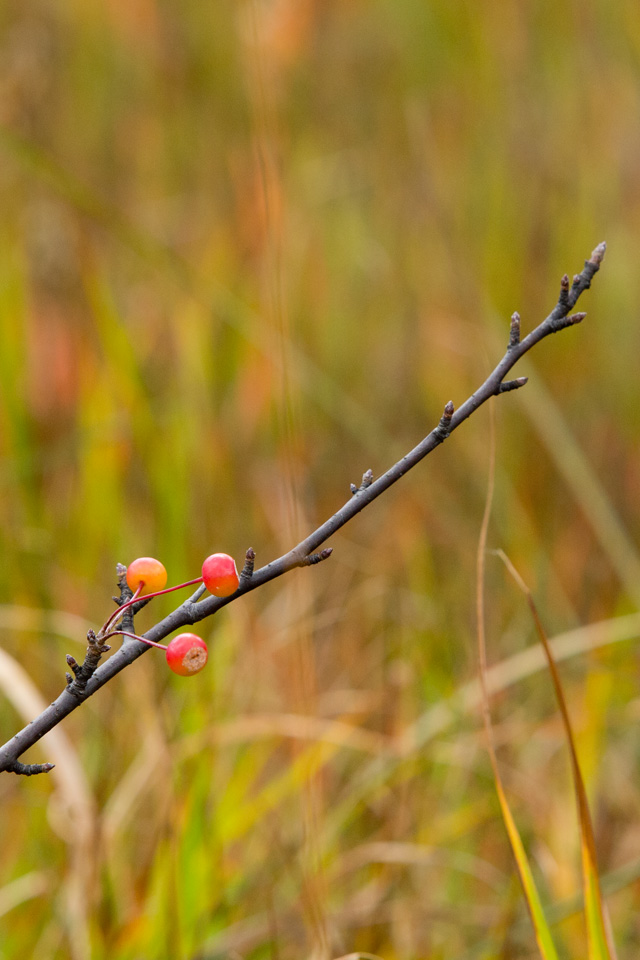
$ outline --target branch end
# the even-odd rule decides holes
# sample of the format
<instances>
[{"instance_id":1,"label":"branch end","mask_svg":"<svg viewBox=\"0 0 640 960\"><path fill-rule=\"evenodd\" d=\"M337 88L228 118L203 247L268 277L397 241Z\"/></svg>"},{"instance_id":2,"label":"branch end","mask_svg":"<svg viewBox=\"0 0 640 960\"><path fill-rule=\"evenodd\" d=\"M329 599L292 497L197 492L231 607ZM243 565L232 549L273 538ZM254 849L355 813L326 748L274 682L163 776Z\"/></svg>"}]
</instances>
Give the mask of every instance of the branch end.
<instances>
[{"instance_id":1,"label":"branch end","mask_svg":"<svg viewBox=\"0 0 640 960\"><path fill-rule=\"evenodd\" d=\"M596 246L591 255L588 262L589 263L596 267L599 267L603 260L606 252L607 244L603 241Z\"/></svg>"}]
</instances>

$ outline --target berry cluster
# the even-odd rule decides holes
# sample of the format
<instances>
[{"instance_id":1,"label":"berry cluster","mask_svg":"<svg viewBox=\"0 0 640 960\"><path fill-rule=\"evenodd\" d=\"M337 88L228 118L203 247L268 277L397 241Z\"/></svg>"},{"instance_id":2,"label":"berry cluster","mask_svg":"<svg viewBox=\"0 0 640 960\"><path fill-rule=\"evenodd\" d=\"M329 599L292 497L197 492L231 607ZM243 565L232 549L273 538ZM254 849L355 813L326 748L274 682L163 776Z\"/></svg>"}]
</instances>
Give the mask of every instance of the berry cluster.
<instances>
[{"instance_id":1,"label":"berry cluster","mask_svg":"<svg viewBox=\"0 0 640 960\"><path fill-rule=\"evenodd\" d=\"M128 636L164 650L169 669L182 676L191 676L203 669L206 664L208 656L207 646L201 638L192 633L183 633L172 639L167 646L115 627L124 611L142 597L147 599L198 583L203 583L211 594L217 597L229 597L239 588L239 579L235 562L228 554L216 553L206 558L202 567L202 576L166 589L167 573L163 563L151 557L142 557L133 561L127 569L126 577L127 583L133 594L130 600L120 606L104 624L100 633L103 640L115 635Z\"/></svg>"}]
</instances>

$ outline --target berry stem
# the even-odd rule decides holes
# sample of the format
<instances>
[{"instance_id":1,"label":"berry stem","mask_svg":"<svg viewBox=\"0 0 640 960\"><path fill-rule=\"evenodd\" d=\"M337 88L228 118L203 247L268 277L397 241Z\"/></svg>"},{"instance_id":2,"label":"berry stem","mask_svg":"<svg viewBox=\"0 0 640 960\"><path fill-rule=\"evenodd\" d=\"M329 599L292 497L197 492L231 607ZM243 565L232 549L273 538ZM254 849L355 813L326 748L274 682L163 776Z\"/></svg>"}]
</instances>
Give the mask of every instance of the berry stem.
<instances>
[{"instance_id":1,"label":"berry stem","mask_svg":"<svg viewBox=\"0 0 640 960\"><path fill-rule=\"evenodd\" d=\"M119 620L124 611L136 602L143 587L143 583L140 583L132 597L115 611L112 614L107 620L101 629L100 634L107 630L115 621ZM203 578L199 577L165 589L144 595L145 601L154 597L172 592L194 584L203 582Z\"/></svg>"},{"instance_id":2,"label":"berry stem","mask_svg":"<svg viewBox=\"0 0 640 960\"><path fill-rule=\"evenodd\" d=\"M126 636L127 637L138 640L146 644L167 651L167 646L147 639L143 637L127 631L118 630L114 630L102 639L107 639L113 636L118 635Z\"/></svg>"},{"instance_id":3,"label":"berry stem","mask_svg":"<svg viewBox=\"0 0 640 960\"><path fill-rule=\"evenodd\" d=\"M109 627L113 622L120 618L125 609L134 603L139 596L143 588L143 583L141 582L136 589L129 601L128 601L117 608L107 619L99 631L99 635L102 635Z\"/></svg>"}]
</instances>

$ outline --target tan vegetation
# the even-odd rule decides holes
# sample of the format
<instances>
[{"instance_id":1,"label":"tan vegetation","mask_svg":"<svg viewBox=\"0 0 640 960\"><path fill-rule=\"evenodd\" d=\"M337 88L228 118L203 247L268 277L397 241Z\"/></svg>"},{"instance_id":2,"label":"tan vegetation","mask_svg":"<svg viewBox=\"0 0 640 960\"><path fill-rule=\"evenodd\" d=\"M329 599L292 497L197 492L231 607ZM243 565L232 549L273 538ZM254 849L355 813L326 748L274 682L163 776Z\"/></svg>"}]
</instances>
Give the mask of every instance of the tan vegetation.
<instances>
[{"instance_id":1,"label":"tan vegetation","mask_svg":"<svg viewBox=\"0 0 640 960\"><path fill-rule=\"evenodd\" d=\"M110 610L117 563L152 554L163 560L172 582L198 576L204 556L222 550L240 561L250 544L260 565L289 548L341 504L367 467L377 476L436 424L446 401L462 402L502 354L515 308L528 332L554 305L561 273L578 271L596 241L608 239L607 267L579 306L589 312L584 324L544 343L516 369L531 382L496 406L496 491L487 547L504 549L532 589L549 634L566 654L560 668L594 817L602 877L621 960L638 955L640 872L637 640L640 587L637 381L640 201L640 12L630 0L576 4L286 0L165 4L152 0L98 0L94 3L12 0L0 6L0 552L0 721L7 736L60 692L67 652L81 657L87 625L98 626ZM0 937L2 959L329 958L361 951L391 959L533 958L536 949L500 814L477 702L474 565L488 478L489 416L482 410L437 452L333 539L330 561L289 575L222 610L201 632L211 651L206 672L183 682L151 651L72 716L29 758L57 763L45 778L2 777ZM498 758L509 798L564 955L582 959L586 934L579 911L580 843L562 726L523 596L494 556L486 557L487 638ZM154 617L173 604L158 597Z\"/></svg>"}]
</instances>

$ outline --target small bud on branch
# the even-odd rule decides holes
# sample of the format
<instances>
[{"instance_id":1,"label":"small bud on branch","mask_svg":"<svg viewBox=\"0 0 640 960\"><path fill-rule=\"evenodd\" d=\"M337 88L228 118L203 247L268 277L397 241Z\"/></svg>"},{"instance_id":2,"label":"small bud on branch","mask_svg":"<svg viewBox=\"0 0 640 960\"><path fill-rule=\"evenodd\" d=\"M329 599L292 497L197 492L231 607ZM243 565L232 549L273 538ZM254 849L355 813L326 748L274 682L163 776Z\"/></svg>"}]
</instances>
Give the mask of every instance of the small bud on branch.
<instances>
[{"instance_id":1,"label":"small bud on branch","mask_svg":"<svg viewBox=\"0 0 640 960\"><path fill-rule=\"evenodd\" d=\"M528 382L528 377L521 377L519 378L502 382L497 391L498 394L512 391L518 389L523 386Z\"/></svg>"},{"instance_id":2,"label":"small bud on branch","mask_svg":"<svg viewBox=\"0 0 640 960\"><path fill-rule=\"evenodd\" d=\"M250 580L253 575L255 560L255 553L252 548L248 548L245 557L245 563L240 575L240 584L243 585Z\"/></svg>"},{"instance_id":3,"label":"small bud on branch","mask_svg":"<svg viewBox=\"0 0 640 960\"><path fill-rule=\"evenodd\" d=\"M590 259L586 262L599 268L604 258L606 251L606 242L600 242L592 252Z\"/></svg>"},{"instance_id":4,"label":"small bud on branch","mask_svg":"<svg viewBox=\"0 0 640 960\"><path fill-rule=\"evenodd\" d=\"M520 341L521 331L521 320L520 315L517 311L512 314L510 328L510 332L508 348L512 349L518 345Z\"/></svg>"}]
</instances>

